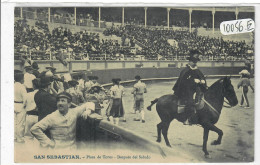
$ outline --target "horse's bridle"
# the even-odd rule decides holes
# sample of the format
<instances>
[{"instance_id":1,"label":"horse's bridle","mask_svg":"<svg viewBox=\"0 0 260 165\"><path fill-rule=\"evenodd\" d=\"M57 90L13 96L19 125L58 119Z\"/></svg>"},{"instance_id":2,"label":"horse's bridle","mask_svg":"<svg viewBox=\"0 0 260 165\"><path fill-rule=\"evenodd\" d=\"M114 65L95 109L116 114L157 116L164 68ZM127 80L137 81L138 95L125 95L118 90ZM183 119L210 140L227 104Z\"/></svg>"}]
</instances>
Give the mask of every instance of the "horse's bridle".
<instances>
[{"instance_id":1,"label":"horse's bridle","mask_svg":"<svg viewBox=\"0 0 260 165\"><path fill-rule=\"evenodd\" d=\"M228 104L228 106L227 106L223 104L223 107L230 108L232 108L231 104L227 101L225 99L225 95L223 94L226 94L226 90L223 84L223 81L222 83L222 94L224 98L224 103Z\"/></svg>"},{"instance_id":2,"label":"horse's bridle","mask_svg":"<svg viewBox=\"0 0 260 165\"><path fill-rule=\"evenodd\" d=\"M223 107L229 108L233 108L232 107L229 102L227 102L224 98L224 102L229 105L227 106L223 104Z\"/></svg>"}]
</instances>

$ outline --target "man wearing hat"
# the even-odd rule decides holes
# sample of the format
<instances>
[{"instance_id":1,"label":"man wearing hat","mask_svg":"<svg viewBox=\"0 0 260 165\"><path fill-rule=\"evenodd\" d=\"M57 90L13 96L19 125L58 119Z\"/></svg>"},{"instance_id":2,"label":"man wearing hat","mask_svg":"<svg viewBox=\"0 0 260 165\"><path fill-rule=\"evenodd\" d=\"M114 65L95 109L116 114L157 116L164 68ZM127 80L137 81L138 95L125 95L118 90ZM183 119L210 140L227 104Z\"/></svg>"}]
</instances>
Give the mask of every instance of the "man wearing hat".
<instances>
[{"instance_id":1,"label":"man wearing hat","mask_svg":"<svg viewBox=\"0 0 260 165\"><path fill-rule=\"evenodd\" d=\"M59 93L63 91L64 91L64 86L62 82L63 82L63 81L59 75L55 75L56 73L56 68L51 66L46 67L47 70L41 73L41 75L43 75L47 77L50 77L51 79L51 85L52 89L55 89L50 92L52 93Z\"/></svg>"},{"instance_id":2,"label":"man wearing hat","mask_svg":"<svg viewBox=\"0 0 260 165\"><path fill-rule=\"evenodd\" d=\"M26 112L25 112L23 104L25 100L27 92L25 86L22 84L24 79L24 74L20 71L16 70L14 74L14 81L15 79L14 88L14 115L15 129L14 127L15 135L14 139L15 137L16 142L20 143L24 143L24 132L25 126L24 128L25 120Z\"/></svg>"},{"instance_id":3,"label":"man wearing hat","mask_svg":"<svg viewBox=\"0 0 260 165\"><path fill-rule=\"evenodd\" d=\"M33 73L31 74L35 75L36 78L39 78L40 72L38 70L39 68L37 62L34 62L32 63Z\"/></svg>"},{"instance_id":4,"label":"man wearing hat","mask_svg":"<svg viewBox=\"0 0 260 165\"><path fill-rule=\"evenodd\" d=\"M102 87L100 86L93 86L85 96L86 101L95 103L95 112L100 115L101 115L101 110L103 106L103 102L105 98L105 94L100 91L102 91Z\"/></svg>"},{"instance_id":5,"label":"man wearing hat","mask_svg":"<svg viewBox=\"0 0 260 165\"><path fill-rule=\"evenodd\" d=\"M79 83L75 80L70 80L69 82L68 80L69 88L65 91L68 92L72 97L72 103L77 104L75 105L79 105L81 103L85 102L85 100L82 93L77 87L77 86Z\"/></svg>"},{"instance_id":6,"label":"man wearing hat","mask_svg":"<svg viewBox=\"0 0 260 165\"><path fill-rule=\"evenodd\" d=\"M93 81L92 87L95 86L100 86L101 88L101 86L97 81L99 78L96 76L92 76L92 83Z\"/></svg>"},{"instance_id":7,"label":"man wearing hat","mask_svg":"<svg viewBox=\"0 0 260 165\"><path fill-rule=\"evenodd\" d=\"M32 74L33 72L33 68L30 66L29 66L25 67L26 74L25 72L24 76L24 84L26 88L27 92L32 92L33 90L33 85L32 80L36 79L36 76Z\"/></svg>"},{"instance_id":8,"label":"man wearing hat","mask_svg":"<svg viewBox=\"0 0 260 165\"><path fill-rule=\"evenodd\" d=\"M239 73L241 76L241 78L237 86L238 90L241 86L243 88L241 89L242 91L241 103L239 105L241 108L243 105L245 99L246 105L244 108L250 108L249 101L247 95L248 91L248 87L250 87L254 93L254 89L249 79L250 78L250 74L247 69L244 69L240 72Z\"/></svg>"},{"instance_id":9,"label":"man wearing hat","mask_svg":"<svg viewBox=\"0 0 260 165\"><path fill-rule=\"evenodd\" d=\"M142 123L145 123L144 114L144 93L147 93L146 84L141 81L141 77L138 75L134 77L136 78L135 79L137 83L135 83L133 88L132 93L134 95L135 99L135 111L137 114L137 118L134 118L134 121L140 121L141 119ZM141 112L141 116L140 114Z\"/></svg>"},{"instance_id":10,"label":"man wearing hat","mask_svg":"<svg viewBox=\"0 0 260 165\"><path fill-rule=\"evenodd\" d=\"M75 108L70 108L72 99L72 97L69 93L65 92L61 92L61 93L57 95L57 106L58 110L55 111L47 116L39 122L34 125L31 129L32 134L35 136L43 147L60 148L76 149L76 126L77 118L81 116L82 116L85 120L90 113L95 109L95 107L94 103L88 102L82 105ZM44 133L43 131L47 130L48 129L49 129L51 134L51 138L47 137Z\"/></svg>"},{"instance_id":11,"label":"man wearing hat","mask_svg":"<svg viewBox=\"0 0 260 165\"><path fill-rule=\"evenodd\" d=\"M57 109L56 102L56 97L53 95L49 93L49 92L51 88L51 78L49 77L43 76L41 77L40 78L40 87L39 91L35 94L34 99L38 109L38 121L42 120L45 117L49 114L53 112Z\"/></svg>"},{"instance_id":12,"label":"man wearing hat","mask_svg":"<svg viewBox=\"0 0 260 165\"><path fill-rule=\"evenodd\" d=\"M190 114L188 118L184 123L185 124L192 124L191 117L196 113L195 104L197 104L199 104L202 96L201 92L202 93L204 93L207 87L206 84L205 78L202 72L198 69L197 64L197 63L200 59L199 58L200 52L196 50L190 50L190 56L186 59L190 60L186 67L181 71L180 75L173 88L174 92L174 95L178 97L178 105L181 106L185 106L185 108L186 112L190 112L187 114ZM196 103L195 102L193 98L195 92L196 94Z\"/></svg>"},{"instance_id":13,"label":"man wearing hat","mask_svg":"<svg viewBox=\"0 0 260 165\"><path fill-rule=\"evenodd\" d=\"M85 83L85 92L88 93L91 88L93 84L92 80L93 78L93 76L87 76L87 79Z\"/></svg>"}]
</instances>

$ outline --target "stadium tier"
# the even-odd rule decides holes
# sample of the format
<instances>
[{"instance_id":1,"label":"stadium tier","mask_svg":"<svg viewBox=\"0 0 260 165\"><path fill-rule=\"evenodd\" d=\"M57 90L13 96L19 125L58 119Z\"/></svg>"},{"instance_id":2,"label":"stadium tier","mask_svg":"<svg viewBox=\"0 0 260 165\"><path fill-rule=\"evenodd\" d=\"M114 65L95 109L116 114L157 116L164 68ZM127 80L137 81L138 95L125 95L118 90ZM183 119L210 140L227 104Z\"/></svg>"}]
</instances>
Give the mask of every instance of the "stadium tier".
<instances>
[{"instance_id":1,"label":"stadium tier","mask_svg":"<svg viewBox=\"0 0 260 165\"><path fill-rule=\"evenodd\" d=\"M233 37L235 36L224 37L219 34L218 28L220 23L226 19L250 18L254 19L254 13L252 9L246 11L242 8L175 8L100 8L95 7L91 8L15 8L14 44L15 48L15 61L24 58L29 58L33 60L58 60L62 61L71 60L176 60L185 60L190 49L198 49L202 54L200 58L205 61L214 60L243 60L247 58L253 59L254 53L253 39L254 35L246 34L242 37ZM209 23L215 20L213 24Z\"/></svg>"}]
</instances>

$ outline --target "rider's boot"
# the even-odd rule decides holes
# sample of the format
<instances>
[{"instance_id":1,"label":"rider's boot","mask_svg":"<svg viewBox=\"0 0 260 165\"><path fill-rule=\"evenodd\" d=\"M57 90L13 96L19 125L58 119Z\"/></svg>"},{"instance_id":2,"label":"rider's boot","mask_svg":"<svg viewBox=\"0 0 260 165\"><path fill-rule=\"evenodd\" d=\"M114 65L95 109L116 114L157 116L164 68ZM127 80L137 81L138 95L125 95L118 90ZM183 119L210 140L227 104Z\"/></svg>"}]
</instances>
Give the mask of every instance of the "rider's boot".
<instances>
[{"instance_id":1,"label":"rider's boot","mask_svg":"<svg viewBox=\"0 0 260 165\"><path fill-rule=\"evenodd\" d=\"M203 97L203 93L201 91L200 93L196 94L195 101L195 105L199 105L200 104Z\"/></svg>"},{"instance_id":2,"label":"rider's boot","mask_svg":"<svg viewBox=\"0 0 260 165\"><path fill-rule=\"evenodd\" d=\"M196 118L195 120L196 114L196 108L193 106L186 106L186 111L191 111L187 114L189 114L188 118L182 123L185 125L191 125L197 123Z\"/></svg>"}]
</instances>

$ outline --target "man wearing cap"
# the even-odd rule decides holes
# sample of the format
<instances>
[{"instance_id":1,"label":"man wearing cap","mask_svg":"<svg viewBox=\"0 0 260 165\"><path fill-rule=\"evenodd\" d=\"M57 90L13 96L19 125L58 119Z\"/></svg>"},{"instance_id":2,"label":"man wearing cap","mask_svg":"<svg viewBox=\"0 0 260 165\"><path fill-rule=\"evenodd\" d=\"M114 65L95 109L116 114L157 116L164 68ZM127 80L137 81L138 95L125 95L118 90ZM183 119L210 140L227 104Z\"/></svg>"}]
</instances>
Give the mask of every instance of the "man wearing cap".
<instances>
[{"instance_id":1,"label":"man wearing cap","mask_svg":"<svg viewBox=\"0 0 260 165\"><path fill-rule=\"evenodd\" d=\"M135 83L133 88L132 93L135 97L135 111L137 114L137 118L134 118L134 121L140 121L141 119L142 123L145 123L144 114L144 93L147 93L146 84L141 81L141 77L138 75L134 77L136 78L135 79L137 83ZM140 114L141 112L141 116Z\"/></svg>"},{"instance_id":2,"label":"man wearing cap","mask_svg":"<svg viewBox=\"0 0 260 165\"><path fill-rule=\"evenodd\" d=\"M26 88L27 92L32 92L33 90L33 85L32 80L36 79L36 76L32 74L33 72L33 68L30 66L29 66L25 67L26 74L25 72L24 76L24 84Z\"/></svg>"},{"instance_id":3,"label":"man wearing cap","mask_svg":"<svg viewBox=\"0 0 260 165\"><path fill-rule=\"evenodd\" d=\"M57 104L58 110L50 114L43 119L39 122L34 125L31 129L32 134L35 136L43 147L50 147L58 149L59 148L64 148L75 149L76 147L76 123L78 116L82 116L85 120L90 113L95 109L95 107L93 103L88 102L82 105L72 109L70 107L72 98L70 94L66 92L63 92L57 95ZM51 138L49 138L42 132L46 130L49 129L51 134Z\"/></svg>"},{"instance_id":4,"label":"man wearing cap","mask_svg":"<svg viewBox=\"0 0 260 165\"><path fill-rule=\"evenodd\" d=\"M14 76L15 83L14 84L14 114L15 130L14 128L15 134L15 140L19 143L24 143L24 129L25 118L26 112L25 112L23 104L25 100L27 91L26 90L25 86L22 84L24 79L24 74L20 71L16 70L18 71L15 71Z\"/></svg>"},{"instance_id":5,"label":"man wearing cap","mask_svg":"<svg viewBox=\"0 0 260 165\"><path fill-rule=\"evenodd\" d=\"M200 59L199 58L200 52L196 50L192 50L190 51L190 55L188 58L189 62L186 67L186 68L181 71L180 75L173 88L174 92L174 95L178 97L178 105L184 105L185 107L186 112L190 112L187 114L190 114L188 118L184 123L185 124L192 124L191 119L191 118L196 112L194 99L193 98L195 92L196 94L196 104L199 104L201 100L202 95L205 91L207 87L206 84L205 78L202 72L198 69L197 64L197 63Z\"/></svg>"}]
</instances>

